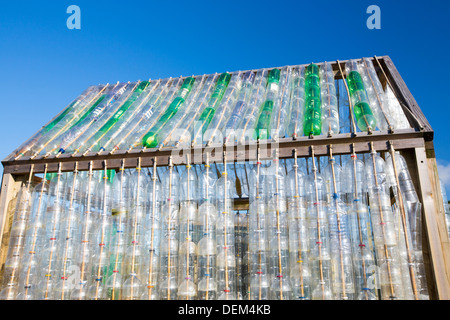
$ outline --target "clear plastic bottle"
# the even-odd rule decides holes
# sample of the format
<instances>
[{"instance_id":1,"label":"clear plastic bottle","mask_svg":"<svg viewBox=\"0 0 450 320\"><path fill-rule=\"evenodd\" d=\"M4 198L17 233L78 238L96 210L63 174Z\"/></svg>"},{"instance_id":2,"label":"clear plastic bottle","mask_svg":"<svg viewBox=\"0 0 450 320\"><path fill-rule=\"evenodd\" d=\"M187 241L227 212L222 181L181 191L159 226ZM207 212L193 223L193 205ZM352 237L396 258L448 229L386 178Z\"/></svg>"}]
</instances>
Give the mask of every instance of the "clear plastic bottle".
<instances>
[{"instance_id":1,"label":"clear plastic bottle","mask_svg":"<svg viewBox=\"0 0 450 320\"><path fill-rule=\"evenodd\" d=\"M268 260L269 256L268 236L267 227L267 207L266 203L267 197L267 184L265 172L261 162L258 157L257 161L250 173L249 180L250 185L249 192L249 200L250 204L249 209L249 253L250 271L249 280L250 284L249 300L266 300L270 299L270 284Z\"/></svg>"},{"instance_id":2,"label":"clear plastic bottle","mask_svg":"<svg viewBox=\"0 0 450 320\"><path fill-rule=\"evenodd\" d=\"M111 140L118 136L123 136L123 131L132 123L135 118L140 118L146 105L154 92L159 87L160 81L155 81L147 82L147 86L145 88L145 81L141 89L141 93L134 101L129 99L127 104L125 104L96 132L83 144L87 147L84 153L91 151L97 152L106 150L104 146L105 142L109 144Z\"/></svg>"},{"instance_id":3,"label":"clear plastic bottle","mask_svg":"<svg viewBox=\"0 0 450 320\"><path fill-rule=\"evenodd\" d=\"M335 300L351 300L355 299L355 292L353 271L352 250L350 239L350 229L348 215L348 208L345 202L342 201L343 192L341 188L342 174L342 170L340 166L332 155L330 155L328 165L324 170L325 183L327 186L328 208L328 217L330 240L330 246L332 269L332 278L333 292L335 296Z\"/></svg>"},{"instance_id":4,"label":"clear plastic bottle","mask_svg":"<svg viewBox=\"0 0 450 320\"><path fill-rule=\"evenodd\" d=\"M170 158L169 168L164 174L162 178L162 207L161 211L162 217L162 234L160 248L160 266L159 295L161 300L168 300L177 299L178 281L177 277L178 255L178 240L179 226L178 222L179 210L179 174L173 168L172 158Z\"/></svg>"},{"instance_id":5,"label":"clear plastic bottle","mask_svg":"<svg viewBox=\"0 0 450 320\"><path fill-rule=\"evenodd\" d=\"M59 233L62 241L58 241L57 253L58 259L56 269L56 278L54 286L54 299L63 300L70 299L70 294L72 287L71 277L74 271L72 266L75 264L76 248L80 242L81 232L81 217L83 209L82 196L83 185L86 177L85 172L78 172L76 167L74 172L70 173L67 179L65 201L65 211L61 219Z\"/></svg>"},{"instance_id":6,"label":"clear plastic bottle","mask_svg":"<svg viewBox=\"0 0 450 320\"><path fill-rule=\"evenodd\" d=\"M223 128L223 133L225 134L224 143L226 143L230 141L234 142L236 138L236 131L239 127L239 124L243 121L243 117L247 109L251 94L252 90L253 82L255 79L255 72L246 72L242 77L242 87L232 110L229 117L225 119L226 122Z\"/></svg>"},{"instance_id":7,"label":"clear plastic bottle","mask_svg":"<svg viewBox=\"0 0 450 320\"><path fill-rule=\"evenodd\" d=\"M375 117L377 118L377 123L378 127L382 130L388 130L390 126L393 131L397 127L396 120L389 111L389 108L386 102L385 95L380 81L379 80L374 67L370 59L366 58L363 58L360 63L360 68L362 77L366 91L368 97Z\"/></svg>"},{"instance_id":8,"label":"clear plastic bottle","mask_svg":"<svg viewBox=\"0 0 450 320\"><path fill-rule=\"evenodd\" d=\"M192 90L194 83L196 79L193 77L189 77L184 79L183 83L168 107L164 113L159 119L156 123L144 136L142 141L142 145L147 148L153 148L157 146L164 137L160 137L159 134L164 127L171 118L176 115L178 111L184 103L188 96Z\"/></svg>"},{"instance_id":9,"label":"clear plastic bottle","mask_svg":"<svg viewBox=\"0 0 450 320\"><path fill-rule=\"evenodd\" d=\"M266 94L266 87L268 72L265 68L257 73L253 85L249 102L241 123L240 123L236 132L236 140L239 144L243 144L254 139L254 129L256 121L257 121L260 108Z\"/></svg>"},{"instance_id":10,"label":"clear plastic bottle","mask_svg":"<svg viewBox=\"0 0 450 320\"><path fill-rule=\"evenodd\" d=\"M279 162L278 154L276 154L266 171L267 179L267 205L269 258L269 272L271 285L270 290L270 298L278 300L288 300L292 299L292 288L290 283L289 270L289 251L288 228L288 215L286 203L285 182L285 168Z\"/></svg>"},{"instance_id":11,"label":"clear plastic bottle","mask_svg":"<svg viewBox=\"0 0 450 320\"><path fill-rule=\"evenodd\" d=\"M325 61L320 67L321 90L322 110L322 133L326 133L330 136L333 134L338 134L340 129L339 122L339 115L335 84L334 81L334 75L331 63Z\"/></svg>"},{"instance_id":12,"label":"clear plastic bottle","mask_svg":"<svg viewBox=\"0 0 450 320\"><path fill-rule=\"evenodd\" d=\"M421 204L415 190L414 184L411 178L406 161L400 153L395 152L395 168L391 152L386 159L387 167L387 171L394 194L398 203L398 212L401 218L398 225L402 230L404 236L405 254L404 258L407 262L410 271L411 281L412 288L416 299L429 299L422 250L422 223ZM404 220L401 206L403 205L405 212L405 218ZM403 201L400 202L400 195Z\"/></svg>"},{"instance_id":13,"label":"clear plastic bottle","mask_svg":"<svg viewBox=\"0 0 450 320\"><path fill-rule=\"evenodd\" d=\"M163 112L166 105L162 105L168 93L171 81L171 79L168 79L161 81L160 85L156 88L154 93L149 97L142 110L143 112L136 117L135 117L133 121L123 129L123 133L112 137L112 140L104 143L104 149L109 145L114 146L111 152L121 149L135 148L134 144L138 145L146 131L155 123Z\"/></svg>"},{"instance_id":14,"label":"clear plastic bottle","mask_svg":"<svg viewBox=\"0 0 450 320\"><path fill-rule=\"evenodd\" d=\"M241 90L243 80L241 72L233 75L223 96L223 98L219 105L218 105L215 113L208 128L204 133L203 138L203 142L209 144L213 142L213 141L221 143L223 140L225 132L223 132L222 128L225 124L226 120L229 119L235 105L237 99Z\"/></svg>"},{"instance_id":15,"label":"clear plastic bottle","mask_svg":"<svg viewBox=\"0 0 450 320\"><path fill-rule=\"evenodd\" d=\"M272 112L271 122L270 126L272 131L270 135L272 139L277 140L286 136L287 128L290 118L287 117L290 115L290 92L289 88L292 76L292 70L289 66L282 69L280 83L279 103L274 105L274 108Z\"/></svg>"},{"instance_id":16,"label":"clear plastic bottle","mask_svg":"<svg viewBox=\"0 0 450 320\"><path fill-rule=\"evenodd\" d=\"M123 261L125 252L126 240L125 230L127 230L128 214L128 208L131 197L130 196L130 177L129 170L125 170L123 164L113 180L112 191L113 196L112 198L111 211L110 240L109 251L110 253L108 273L108 277L105 284L106 288L106 299L113 300L121 300L122 296L122 285L124 276L123 269Z\"/></svg>"},{"instance_id":17,"label":"clear plastic bottle","mask_svg":"<svg viewBox=\"0 0 450 320\"><path fill-rule=\"evenodd\" d=\"M90 123L88 128L72 142L63 149L70 152L84 154L89 151L89 147L100 138L111 130L117 122L119 120L125 116L129 110L134 111L139 104L139 100L146 95L142 93L149 87L149 81L139 81L135 86L134 84L132 91L124 94L123 99L119 99L115 105L109 108L98 118L94 122Z\"/></svg>"},{"instance_id":18,"label":"clear plastic bottle","mask_svg":"<svg viewBox=\"0 0 450 320\"><path fill-rule=\"evenodd\" d=\"M36 284L38 277L38 272L39 252L45 239L44 228L43 222L47 204L49 185L46 175L44 175L41 183L34 188L31 195L32 199L32 204L31 213L27 225L25 244L24 252L21 258L20 265L20 272L18 282L17 300L35 300Z\"/></svg>"},{"instance_id":19,"label":"clear plastic bottle","mask_svg":"<svg viewBox=\"0 0 450 320\"><path fill-rule=\"evenodd\" d=\"M92 253L92 235L94 227L95 218L98 214L99 211L97 194L96 190L98 189L99 181L101 176L100 172L92 170L92 162L90 164L83 190L83 206L84 210L81 217L82 222L81 225L81 233L80 242L76 249L76 266L78 270L75 274L75 284L71 294L71 300L83 300L88 298L88 287L90 279L90 265Z\"/></svg>"},{"instance_id":20,"label":"clear plastic bottle","mask_svg":"<svg viewBox=\"0 0 450 320\"><path fill-rule=\"evenodd\" d=\"M40 299L53 299L53 287L56 283L57 279L56 268L58 243L63 241L63 239L60 234L60 224L64 210L64 200L66 189L67 174L63 174L61 171L61 166L59 166L59 170L56 179L51 181L48 195L48 199L46 211L44 219L45 231L45 240L41 249L39 268L39 278L37 287L39 291L37 298Z\"/></svg>"},{"instance_id":21,"label":"clear plastic bottle","mask_svg":"<svg viewBox=\"0 0 450 320\"><path fill-rule=\"evenodd\" d=\"M141 299L148 300L159 300L158 283L158 278L160 270L159 261L160 263L160 251L161 229L161 186L158 180L156 168L156 161L153 167L153 172L151 176L151 181L148 187L148 201L149 205L147 211L147 216L145 219L145 251L147 255L145 265L147 269L145 274L146 286Z\"/></svg>"},{"instance_id":22,"label":"clear plastic bottle","mask_svg":"<svg viewBox=\"0 0 450 320\"><path fill-rule=\"evenodd\" d=\"M106 299L106 289L105 284L107 276L107 271L109 263L110 234L111 222L112 185L115 171L111 170L107 170L105 165L105 169L101 171L102 180L97 191L99 193L98 198L99 201L98 206L100 211L96 219L92 237L92 243L93 247L91 259L91 278L92 280L88 289L88 298L92 300L102 300Z\"/></svg>"},{"instance_id":23,"label":"clear plastic bottle","mask_svg":"<svg viewBox=\"0 0 450 320\"><path fill-rule=\"evenodd\" d=\"M144 221L148 204L148 179L140 166L140 157L136 168L130 177L130 196L131 200L129 206L129 212L127 226L127 236L124 260L124 281L122 287L122 298L125 300L139 300L143 292L143 288L145 281L144 277L146 272L144 264L145 255L144 246Z\"/></svg>"},{"instance_id":24,"label":"clear plastic bottle","mask_svg":"<svg viewBox=\"0 0 450 320\"><path fill-rule=\"evenodd\" d=\"M204 83L198 96L182 119L180 121L178 125L178 129L176 133L172 133L170 139L170 145L173 145L183 147L187 147L191 145L194 129L199 129L196 127L200 124L197 121L198 115L206 108L211 97L214 91L215 84L218 77L217 73L208 76ZM166 141L165 145L169 144Z\"/></svg>"},{"instance_id":25,"label":"clear plastic bottle","mask_svg":"<svg viewBox=\"0 0 450 320\"><path fill-rule=\"evenodd\" d=\"M357 155L353 153L348 161L344 165L343 174L341 182L342 188L346 194L347 204L349 208L349 216L350 234L352 246L355 276L356 299L361 300L376 300L378 283L376 281L377 275L372 243L372 229L370 226L370 221L366 195L367 190L365 170L365 166L362 160L357 159Z\"/></svg>"},{"instance_id":26,"label":"clear plastic bottle","mask_svg":"<svg viewBox=\"0 0 450 320\"><path fill-rule=\"evenodd\" d=\"M209 98L208 103L206 107L196 118L199 123L194 129L192 137L192 144L198 144L203 140L201 135L204 135L216 113L221 103L225 93L230 83L232 76L230 73L226 72L220 75L217 80L214 90Z\"/></svg>"},{"instance_id":27,"label":"clear plastic bottle","mask_svg":"<svg viewBox=\"0 0 450 320\"><path fill-rule=\"evenodd\" d=\"M178 275L179 283L177 297L181 300L192 300L196 299L197 293L196 282L197 284L197 246L195 242L197 229L198 214L197 205L198 183L197 176L190 163L189 153L186 157L186 170L180 178L180 201L179 224L179 234Z\"/></svg>"},{"instance_id":28,"label":"clear plastic bottle","mask_svg":"<svg viewBox=\"0 0 450 320\"><path fill-rule=\"evenodd\" d=\"M286 136L295 138L303 135L303 126L305 95L305 88L304 67L295 68L292 72L292 79L290 83L290 93L291 97L290 102L290 114Z\"/></svg>"},{"instance_id":29,"label":"clear plastic bottle","mask_svg":"<svg viewBox=\"0 0 450 320\"><path fill-rule=\"evenodd\" d=\"M288 205L289 229L290 272L290 276L293 293L293 299L298 300L307 300L311 299L311 272L309 264L309 239L306 215L305 186L304 185L305 177L304 173L300 170L298 164L297 157L295 154L293 167L288 173L286 177L286 197Z\"/></svg>"},{"instance_id":30,"label":"clear plastic bottle","mask_svg":"<svg viewBox=\"0 0 450 320\"><path fill-rule=\"evenodd\" d=\"M216 235L217 247L216 272L218 300L233 300L237 299L236 284L236 266L235 251L234 222L232 208L233 204L232 193L231 193L234 188L234 182L228 177L227 170L227 166L225 161L224 166L224 171L216 183L216 207L218 211L218 218L216 222Z\"/></svg>"},{"instance_id":31,"label":"clear plastic bottle","mask_svg":"<svg viewBox=\"0 0 450 320\"><path fill-rule=\"evenodd\" d=\"M217 253L216 240L216 232L217 210L214 204L215 192L214 184L217 180L216 176L212 170L209 163L208 153L206 162L199 178L199 185L200 205L198 211L198 219L199 231L201 238L198 243L197 276L197 291L199 300L215 300L217 296L216 267L216 257Z\"/></svg>"},{"instance_id":32,"label":"clear plastic bottle","mask_svg":"<svg viewBox=\"0 0 450 320\"><path fill-rule=\"evenodd\" d=\"M309 241L311 274L312 281L311 286L312 290L311 295L311 300L332 300L334 296L332 291L331 282L331 266L330 243L327 214L326 201L326 187L324 178L317 170L314 157L312 157L312 173L310 173L305 181L305 186L307 201L307 214Z\"/></svg>"},{"instance_id":33,"label":"clear plastic bottle","mask_svg":"<svg viewBox=\"0 0 450 320\"><path fill-rule=\"evenodd\" d=\"M246 281L247 265L245 260L247 249L247 235L248 231L247 226L247 219L248 217L245 211L237 211L235 215L235 241L236 263L236 267L237 271L236 275L237 281L237 300L247 300L247 288Z\"/></svg>"},{"instance_id":34,"label":"clear plastic bottle","mask_svg":"<svg viewBox=\"0 0 450 320\"><path fill-rule=\"evenodd\" d=\"M160 148L166 146L175 146L175 143L178 138L178 133L186 128L179 127L180 125L189 113L191 109L195 107L194 105L197 100L202 92L207 78L209 77L205 74L204 76L196 78L190 94L187 97L184 103L178 111L166 124L161 130L159 134L161 138L159 142L157 147Z\"/></svg>"},{"instance_id":35,"label":"clear plastic bottle","mask_svg":"<svg viewBox=\"0 0 450 320\"><path fill-rule=\"evenodd\" d=\"M366 177L370 206L370 214L372 226L379 275L382 300L402 300L406 297L402 279L401 264L399 253L399 244L397 238L396 228L389 195L389 185L387 181L386 165L384 160L372 149L369 160L365 162Z\"/></svg>"},{"instance_id":36,"label":"clear plastic bottle","mask_svg":"<svg viewBox=\"0 0 450 320\"><path fill-rule=\"evenodd\" d=\"M136 85L125 83L117 84L105 94L100 97L80 119L69 127L69 129L64 132L47 147L47 154L63 153L75 150L71 145L90 128L91 124L95 122L106 114L113 112L116 105L121 105L123 101L128 95L128 93Z\"/></svg>"}]
</instances>

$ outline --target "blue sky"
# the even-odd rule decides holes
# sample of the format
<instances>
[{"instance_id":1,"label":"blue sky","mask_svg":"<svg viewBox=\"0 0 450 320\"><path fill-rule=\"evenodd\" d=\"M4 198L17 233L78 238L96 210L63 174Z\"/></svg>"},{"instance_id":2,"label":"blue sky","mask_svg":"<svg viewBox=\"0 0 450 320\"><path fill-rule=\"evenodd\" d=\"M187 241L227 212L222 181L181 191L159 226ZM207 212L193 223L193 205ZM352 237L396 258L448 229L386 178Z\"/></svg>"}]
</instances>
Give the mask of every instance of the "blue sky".
<instances>
[{"instance_id":1,"label":"blue sky","mask_svg":"<svg viewBox=\"0 0 450 320\"><path fill-rule=\"evenodd\" d=\"M448 62L450 1L423 1L345 1L210 1L102 1L10 1L1 3L0 18L0 107L3 120L0 129L0 159L4 158L90 85L102 83L174 76L241 70L353 58L389 55L392 59L435 131L435 148L441 171L450 188L450 151L447 147L449 135L447 121L449 121L447 100L450 66ZM381 30L370 30L366 27L367 7L374 4L381 8ZM66 26L67 15L66 10L69 5L78 5L81 10L81 30L69 30Z\"/></svg>"}]
</instances>

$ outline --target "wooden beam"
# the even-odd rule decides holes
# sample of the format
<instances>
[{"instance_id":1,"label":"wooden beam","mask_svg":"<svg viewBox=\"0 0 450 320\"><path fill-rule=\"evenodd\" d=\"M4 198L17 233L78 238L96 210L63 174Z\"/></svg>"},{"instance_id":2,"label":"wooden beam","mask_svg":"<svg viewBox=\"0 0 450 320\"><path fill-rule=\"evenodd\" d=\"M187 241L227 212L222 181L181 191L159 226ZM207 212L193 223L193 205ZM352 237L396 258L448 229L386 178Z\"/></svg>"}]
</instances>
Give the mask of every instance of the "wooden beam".
<instances>
[{"instance_id":1,"label":"wooden beam","mask_svg":"<svg viewBox=\"0 0 450 320\"><path fill-rule=\"evenodd\" d=\"M0 237L1 241L0 252L0 264L1 266L0 279L2 279L3 270L3 266L6 260L9 244L9 233L13 221L16 205L17 196L19 192L21 186L26 180L26 175L13 177L13 175L4 173L2 179L2 185L0 197Z\"/></svg>"},{"instance_id":2,"label":"wooden beam","mask_svg":"<svg viewBox=\"0 0 450 320\"><path fill-rule=\"evenodd\" d=\"M25 157L16 161L3 161L4 172L11 174L24 174L28 172L30 165L34 164L35 173L44 173L44 165L48 163L48 172L57 172L59 162L64 172L73 171L76 161L78 165L78 170L83 171L88 170L88 164L92 160L94 170L102 170L103 161L107 160L108 168L113 169L119 169L123 159L125 168L134 168L141 157L141 167L149 167L153 165L153 158L158 157L158 166L167 166L171 155L175 165L184 163L186 154L191 153L191 159L193 164L205 163L206 158L205 153L210 153L210 162L222 163L222 151L227 150L227 160L232 162L251 161L256 160L256 150L259 145L262 151L262 159L268 159L272 157L271 150L278 148L280 158L291 158L295 148L299 157L310 157L310 146L314 145L316 156L328 156L328 146L332 144L335 155L352 153L352 145L357 153L370 152L369 141L373 141L375 148L380 151L388 151L388 141L393 141L396 150L419 147L424 145L423 133L412 129L397 130L394 134L380 131L376 131L371 134L364 132L358 132L356 136L349 134L337 134L332 137L322 136L317 136L312 139L308 137L301 137L296 139L288 138L281 139L277 142L271 141L251 142L245 145L233 145L213 144L209 146L200 146L186 149L172 148L122 151L111 154L107 152L89 153L84 156L78 155L65 154L57 158L54 156L45 158L41 157L33 159Z\"/></svg>"},{"instance_id":3,"label":"wooden beam","mask_svg":"<svg viewBox=\"0 0 450 320\"><path fill-rule=\"evenodd\" d=\"M424 147L415 148L416 160L418 171L420 190L424 212L424 224L427 231L428 243L431 255L431 261L438 299L443 300L450 300L450 244L447 231L444 213L443 202L439 202L440 196L439 186L437 182L438 180L436 160L432 158L427 159Z\"/></svg>"}]
</instances>

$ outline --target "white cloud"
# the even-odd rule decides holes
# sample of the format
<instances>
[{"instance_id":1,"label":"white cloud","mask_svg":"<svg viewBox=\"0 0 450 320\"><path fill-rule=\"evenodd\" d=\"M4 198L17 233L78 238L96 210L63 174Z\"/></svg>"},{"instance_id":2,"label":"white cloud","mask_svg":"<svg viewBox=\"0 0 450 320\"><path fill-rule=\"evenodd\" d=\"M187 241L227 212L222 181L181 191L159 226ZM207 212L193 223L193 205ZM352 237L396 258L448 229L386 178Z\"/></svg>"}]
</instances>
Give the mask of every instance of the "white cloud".
<instances>
[{"instance_id":1,"label":"white cloud","mask_svg":"<svg viewBox=\"0 0 450 320\"><path fill-rule=\"evenodd\" d=\"M437 165L439 177L442 183L444 184L447 191L447 195L450 195L450 163L441 160L437 160Z\"/></svg>"}]
</instances>

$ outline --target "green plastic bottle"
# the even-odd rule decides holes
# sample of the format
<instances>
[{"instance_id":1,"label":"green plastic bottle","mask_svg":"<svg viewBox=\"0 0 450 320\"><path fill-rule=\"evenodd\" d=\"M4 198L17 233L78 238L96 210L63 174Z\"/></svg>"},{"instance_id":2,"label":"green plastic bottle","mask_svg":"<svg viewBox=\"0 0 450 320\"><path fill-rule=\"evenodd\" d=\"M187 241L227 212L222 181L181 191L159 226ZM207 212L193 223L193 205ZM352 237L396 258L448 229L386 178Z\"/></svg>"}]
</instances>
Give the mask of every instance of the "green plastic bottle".
<instances>
[{"instance_id":1,"label":"green plastic bottle","mask_svg":"<svg viewBox=\"0 0 450 320\"><path fill-rule=\"evenodd\" d=\"M81 123L82 123L85 118L89 116L96 107L104 100L107 95L105 94L101 96L100 96L90 108L83 114L81 118L72 125L69 129L69 130L75 127Z\"/></svg>"},{"instance_id":2,"label":"green plastic bottle","mask_svg":"<svg viewBox=\"0 0 450 320\"><path fill-rule=\"evenodd\" d=\"M163 128L172 117L177 113L179 109L185 101L191 91L195 81L195 78L189 77L184 80L182 85L178 91L176 97L172 101L169 106L164 113L148 132L147 132L143 138L142 145L147 148L153 148L157 146L160 140L159 134Z\"/></svg>"},{"instance_id":3,"label":"green plastic bottle","mask_svg":"<svg viewBox=\"0 0 450 320\"><path fill-rule=\"evenodd\" d=\"M321 91L320 82L319 67L315 64L311 64L305 68L305 104L304 123L303 127L305 136L316 135L321 135L322 122L321 115L322 115L321 108Z\"/></svg>"},{"instance_id":4,"label":"green plastic bottle","mask_svg":"<svg viewBox=\"0 0 450 320\"><path fill-rule=\"evenodd\" d=\"M141 81L130 96L106 123L97 131L93 137L88 140L93 142L97 141L107 134L119 120L128 109L136 100L140 95L147 87L151 83L148 81Z\"/></svg>"},{"instance_id":5,"label":"green plastic bottle","mask_svg":"<svg viewBox=\"0 0 450 320\"><path fill-rule=\"evenodd\" d=\"M218 79L213 93L210 98L208 102L208 106L204 109L199 118L202 126L202 134L204 134L207 129L213 118L217 108L219 105L228 86L231 79L231 75L227 72L221 74Z\"/></svg>"},{"instance_id":6,"label":"green plastic bottle","mask_svg":"<svg viewBox=\"0 0 450 320\"><path fill-rule=\"evenodd\" d=\"M277 96L279 89L279 85L280 77L281 73L279 69L273 69L269 71L267 83L267 91L265 100L260 110L255 126L254 139L268 139L270 136L270 126L272 113L274 105L274 101Z\"/></svg>"},{"instance_id":7,"label":"green plastic bottle","mask_svg":"<svg viewBox=\"0 0 450 320\"><path fill-rule=\"evenodd\" d=\"M353 106L353 111L355 116L355 120L358 127L361 131L366 131L370 129L372 130L376 128L376 119L373 114L367 95L362 78L358 71L352 70L347 77L347 81L350 95L352 100Z\"/></svg>"}]
</instances>

